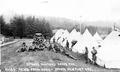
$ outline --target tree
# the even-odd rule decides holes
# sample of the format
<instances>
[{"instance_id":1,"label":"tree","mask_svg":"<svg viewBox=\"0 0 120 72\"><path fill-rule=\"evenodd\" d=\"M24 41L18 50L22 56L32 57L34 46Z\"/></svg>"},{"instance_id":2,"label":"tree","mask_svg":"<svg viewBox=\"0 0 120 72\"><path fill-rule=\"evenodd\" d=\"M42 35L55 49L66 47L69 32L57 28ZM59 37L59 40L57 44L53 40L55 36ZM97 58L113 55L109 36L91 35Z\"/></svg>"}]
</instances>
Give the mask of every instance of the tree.
<instances>
[{"instance_id":1,"label":"tree","mask_svg":"<svg viewBox=\"0 0 120 72\"><path fill-rule=\"evenodd\" d=\"M37 26L35 21L35 17L32 17L30 16L26 18L25 23L25 35L27 36L32 35L36 32L38 27Z\"/></svg>"},{"instance_id":2,"label":"tree","mask_svg":"<svg viewBox=\"0 0 120 72\"><path fill-rule=\"evenodd\" d=\"M15 37L21 37L19 38L25 37L29 37L27 36L32 37L33 37L34 34L38 32L39 33L41 33L45 36L52 36L52 31L48 22L44 19L42 20L41 18L41 20L38 18L36 18L33 16L34 17L30 16L26 18L25 18L22 16L16 16L11 19L9 24L5 24L4 20L1 16L0 19L1 25L0 25L2 29L2 33L3 33L8 36L8 35L11 36L13 35L15 39Z\"/></svg>"},{"instance_id":3,"label":"tree","mask_svg":"<svg viewBox=\"0 0 120 72\"><path fill-rule=\"evenodd\" d=\"M25 26L26 30L25 28L25 33L28 37L30 34L30 36L36 33L41 33L46 37L47 36L51 36L52 32L52 31L48 22L44 19L41 20L37 18L33 17L29 16L31 17L27 17L26 20L26 25Z\"/></svg>"},{"instance_id":4,"label":"tree","mask_svg":"<svg viewBox=\"0 0 120 72\"><path fill-rule=\"evenodd\" d=\"M17 18L17 16L13 18L10 22L12 29L14 37L17 36L21 38L24 36L25 25L25 21L23 17L24 16L18 16Z\"/></svg>"},{"instance_id":5,"label":"tree","mask_svg":"<svg viewBox=\"0 0 120 72\"><path fill-rule=\"evenodd\" d=\"M5 28L6 30L5 25L6 24L3 17L4 16L0 16L0 30L1 34L5 34Z\"/></svg>"},{"instance_id":6,"label":"tree","mask_svg":"<svg viewBox=\"0 0 120 72\"><path fill-rule=\"evenodd\" d=\"M93 35L96 33L97 29L97 27L95 26L87 26L88 29L92 36Z\"/></svg>"},{"instance_id":7,"label":"tree","mask_svg":"<svg viewBox=\"0 0 120 72\"><path fill-rule=\"evenodd\" d=\"M43 28L44 33L43 31L43 33L45 37L51 37L52 35L52 31L50 27L50 24L44 19L42 21L44 30Z\"/></svg>"}]
</instances>

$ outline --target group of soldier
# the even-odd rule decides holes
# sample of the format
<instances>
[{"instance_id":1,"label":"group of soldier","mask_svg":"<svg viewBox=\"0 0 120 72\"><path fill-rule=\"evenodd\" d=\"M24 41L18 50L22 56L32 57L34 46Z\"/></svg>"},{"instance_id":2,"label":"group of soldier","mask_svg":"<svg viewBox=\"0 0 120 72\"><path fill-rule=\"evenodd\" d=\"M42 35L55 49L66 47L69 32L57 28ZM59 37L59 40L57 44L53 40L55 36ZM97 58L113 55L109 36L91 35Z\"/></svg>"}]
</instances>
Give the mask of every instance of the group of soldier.
<instances>
[{"instance_id":1,"label":"group of soldier","mask_svg":"<svg viewBox=\"0 0 120 72\"><path fill-rule=\"evenodd\" d=\"M38 45L33 42L31 46L28 47L26 43L24 41L22 44L20 48L20 49L17 50L17 52L22 52L29 51L27 52L32 51L41 51L45 49L55 51L53 52L57 52L58 51L57 44L53 43L50 43L49 40L46 40L45 42L39 45Z\"/></svg>"},{"instance_id":2,"label":"group of soldier","mask_svg":"<svg viewBox=\"0 0 120 72\"><path fill-rule=\"evenodd\" d=\"M92 54L92 60L91 62L89 58L88 59L88 54L89 52L87 47L85 47L85 57L86 63L91 63L92 62L94 65L98 64L96 62L97 56L96 58L97 50L96 51L95 47L93 47L91 52Z\"/></svg>"},{"instance_id":3,"label":"group of soldier","mask_svg":"<svg viewBox=\"0 0 120 72\"><path fill-rule=\"evenodd\" d=\"M38 37L34 37L33 40L32 45L28 47L25 42L22 43L21 48L16 51L18 52L22 52L29 51L27 52L32 51L39 51L47 49L49 51L58 52L62 52L60 53L66 54L66 50L69 49L69 43L67 40L66 47L65 48L60 45L54 41L56 40L54 38L52 43L51 44L50 39L44 39L43 35L42 37L41 35L42 34L38 34L38 36L41 36L40 38ZM97 56L96 58L97 50L96 51L95 47L93 47L91 52L92 54L92 63L95 64L96 64L96 60ZM88 59L88 54L89 52L87 47L85 47L85 57L86 63L89 63L90 61L89 57ZM71 43L74 45L76 42Z\"/></svg>"},{"instance_id":4,"label":"group of soldier","mask_svg":"<svg viewBox=\"0 0 120 72\"><path fill-rule=\"evenodd\" d=\"M54 39L52 43L51 44L50 39L46 39L42 36L41 35L40 33L38 37L34 37L33 40L32 45L28 47L26 43L24 42L22 43L21 48L16 51L19 52L23 52L28 51L26 52L35 51L41 51L46 49L50 51L59 52L64 52L64 51L63 47L59 45L59 44L55 42L55 41Z\"/></svg>"}]
</instances>

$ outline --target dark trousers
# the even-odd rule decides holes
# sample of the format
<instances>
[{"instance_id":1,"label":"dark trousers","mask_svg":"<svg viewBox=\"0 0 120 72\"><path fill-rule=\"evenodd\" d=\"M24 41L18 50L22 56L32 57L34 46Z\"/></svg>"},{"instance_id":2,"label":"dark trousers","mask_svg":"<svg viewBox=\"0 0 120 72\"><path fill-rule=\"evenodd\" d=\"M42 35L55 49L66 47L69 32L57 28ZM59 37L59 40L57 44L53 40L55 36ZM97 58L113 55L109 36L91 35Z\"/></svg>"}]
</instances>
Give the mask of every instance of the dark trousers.
<instances>
[{"instance_id":1,"label":"dark trousers","mask_svg":"<svg viewBox=\"0 0 120 72\"><path fill-rule=\"evenodd\" d=\"M85 59L87 64L89 61L88 54L85 54Z\"/></svg>"},{"instance_id":2,"label":"dark trousers","mask_svg":"<svg viewBox=\"0 0 120 72\"><path fill-rule=\"evenodd\" d=\"M96 54L93 54L92 56L93 64L96 64L96 58L97 60Z\"/></svg>"}]
</instances>

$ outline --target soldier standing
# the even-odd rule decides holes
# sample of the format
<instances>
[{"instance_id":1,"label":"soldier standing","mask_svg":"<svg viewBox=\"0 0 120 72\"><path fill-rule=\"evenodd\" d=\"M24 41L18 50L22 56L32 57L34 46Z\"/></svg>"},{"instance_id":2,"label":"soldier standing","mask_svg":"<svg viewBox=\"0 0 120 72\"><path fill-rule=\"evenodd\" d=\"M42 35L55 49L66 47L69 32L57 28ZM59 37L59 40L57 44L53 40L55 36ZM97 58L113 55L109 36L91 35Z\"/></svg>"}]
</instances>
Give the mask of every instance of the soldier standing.
<instances>
[{"instance_id":1,"label":"soldier standing","mask_svg":"<svg viewBox=\"0 0 120 72\"><path fill-rule=\"evenodd\" d=\"M88 56L88 52L89 52L87 47L85 47L85 59L87 64L89 61Z\"/></svg>"},{"instance_id":2,"label":"soldier standing","mask_svg":"<svg viewBox=\"0 0 120 72\"><path fill-rule=\"evenodd\" d=\"M55 38L53 38L53 43L55 43Z\"/></svg>"},{"instance_id":3,"label":"soldier standing","mask_svg":"<svg viewBox=\"0 0 120 72\"><path fill-rule=\"evenodd\" d=\"M94 48L96 47L91 48L94 50L91 51L92 55L93 64L97 64L96 63L97 56L96 58L97 50Z\"/></svg>"},{"instance_id":4,"label":"soldier standing","mask_svg":"<svg viewBox=\"0 0 120 72\"><path fill-rule=\"evenodd\" d=\"M69 48L69 43L67 39L66 46L68 50Z\"/></svg>"}]
</instances>

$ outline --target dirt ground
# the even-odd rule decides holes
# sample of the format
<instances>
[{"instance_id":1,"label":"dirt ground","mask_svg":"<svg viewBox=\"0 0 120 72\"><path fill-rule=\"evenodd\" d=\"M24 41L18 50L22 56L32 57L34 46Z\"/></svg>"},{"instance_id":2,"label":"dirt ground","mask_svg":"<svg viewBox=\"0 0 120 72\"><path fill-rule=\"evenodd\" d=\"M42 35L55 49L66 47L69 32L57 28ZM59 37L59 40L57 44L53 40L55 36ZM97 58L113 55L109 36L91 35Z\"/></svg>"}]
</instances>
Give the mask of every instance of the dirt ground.
<instances>
[{"instance_id":1,"label":"dirt ground","mask_svg":"<svg viewBox=\"0 0 120 72\"><path fill-rule=\"evenodd\" d=\"M5 46L1 48L1 63L2 65L0 67L2 71L3 72L120 72L120 70L116 69L107 69L100 67L89 64L86 64L84 59L81 55L75 56L80 58L78 59L80 60L75 60L68 57L64 55L59 53L55 53L51 51L44 50L44 51L31 52L27 52L17 53L16 50L20 48L21 43L24 41L26 42L28 46L30 46L32 41L31 39L23 39L13 44Z\"/></svg>"}]
</instances>

